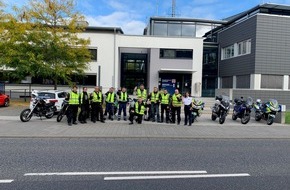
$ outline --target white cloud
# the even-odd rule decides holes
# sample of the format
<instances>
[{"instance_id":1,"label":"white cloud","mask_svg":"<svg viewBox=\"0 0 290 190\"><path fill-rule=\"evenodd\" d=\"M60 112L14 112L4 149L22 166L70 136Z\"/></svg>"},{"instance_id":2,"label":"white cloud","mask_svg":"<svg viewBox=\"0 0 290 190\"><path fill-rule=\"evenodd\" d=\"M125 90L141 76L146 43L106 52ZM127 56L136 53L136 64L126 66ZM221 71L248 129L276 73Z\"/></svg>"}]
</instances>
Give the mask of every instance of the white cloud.
<instances>
[{"instance_id":1,"label":"white cloud","mask_svg":"<svg viewBox=\"0 0 290 190\"><path fill-rule=\"evenodd\" d=\"M134 19L132 15L130 13L126 12L115 12L111 14L104 16L92 16L88 15L86 16L86 20L88 21L90 26L104 26L117 27L121 27L125 34L133 34L142 35L143 33L143 31L146 25L144 22Z\"/></svg>"}]
</instances>

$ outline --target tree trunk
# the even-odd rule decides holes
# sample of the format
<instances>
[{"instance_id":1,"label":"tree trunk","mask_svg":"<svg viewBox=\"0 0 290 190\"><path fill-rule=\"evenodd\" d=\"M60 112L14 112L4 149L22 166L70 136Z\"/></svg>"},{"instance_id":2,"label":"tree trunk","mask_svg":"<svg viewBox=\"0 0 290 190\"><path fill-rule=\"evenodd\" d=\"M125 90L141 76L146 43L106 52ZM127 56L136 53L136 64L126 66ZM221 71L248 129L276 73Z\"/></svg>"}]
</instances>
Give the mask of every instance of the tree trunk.
<instances>
[{"instance_id":1,"label":"tree trunk","mask_svg":"<svg viewBox=\"0 0 290 190\"><path fill-rule=\"evenodd\" d=\"M57 90L57 83L58 81L56 77L52 80L54 80L54 90Z\"/></svg>"}]
</instances>

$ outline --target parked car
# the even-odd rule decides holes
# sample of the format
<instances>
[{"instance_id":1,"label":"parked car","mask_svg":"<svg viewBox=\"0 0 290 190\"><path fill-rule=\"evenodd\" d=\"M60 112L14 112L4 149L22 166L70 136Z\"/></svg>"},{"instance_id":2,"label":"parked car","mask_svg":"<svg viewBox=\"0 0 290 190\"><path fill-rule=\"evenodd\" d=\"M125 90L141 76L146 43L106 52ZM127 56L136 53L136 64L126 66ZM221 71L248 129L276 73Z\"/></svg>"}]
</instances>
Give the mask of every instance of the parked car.
<instances>
[{"instance_id":1,"label":"parked car","mask_svg":"<svg viewBox=\"0 0 290 190\"><path fill-rule=\"evenodd\" d=\"M5 95L5 94L0 92L0 106L8 107L10 102L10 98L9 95Z\"/></svg>"},{"instance_id":2,"label":"parked car","mask_svg":"<svg viewBox=\"0 0 290 190\"><path fill-rule=\"evenodd\" d=\"M61 109L62 104L65 99L67 92L59 90L46 90L42 91L34 90L31 95L30 108L31 110L33 107L33 102L36 96L37 97L42 98L47 102L45 103L55 102L55 107L56 105L57 111L55 112L59 112Z\"/></svg>"}]
</instances>

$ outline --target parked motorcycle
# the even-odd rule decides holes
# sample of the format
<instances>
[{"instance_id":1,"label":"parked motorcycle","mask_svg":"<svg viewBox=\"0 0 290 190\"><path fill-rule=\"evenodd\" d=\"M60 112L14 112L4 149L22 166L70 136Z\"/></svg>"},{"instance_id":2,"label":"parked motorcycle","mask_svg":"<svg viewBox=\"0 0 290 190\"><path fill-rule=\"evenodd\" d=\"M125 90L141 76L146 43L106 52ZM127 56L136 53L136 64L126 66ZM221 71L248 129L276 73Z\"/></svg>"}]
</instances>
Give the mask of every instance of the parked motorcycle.
<instances>
[{"instance_id":1,"label":"parked motorcycle","mask_svg":"<svg viewBox=\"0 0 290 190\"><path fill-rule=\"evenodd\" d=\"M224 123L227 115L230 109L230 100L228 96L217 96L216 98L216 102L212 108L212 113L211 118L214 122L218 117L219 119L219 123L222 124Z\"/></svg>"},{"instance_id":2,"label":"parked motorcycle","mask_svg":"<svg viewBox=\"0 0 290 190\"><path fill-rule=\"evenodd\" d=\"M25 109L21 112L20 116L20 120L23 122L27 122L33 117L31 116L43 117L43 116L49 119L53 117L55 112L57 109L55 105L55 102L52 102L46 103L44 99L42 98L37 97L33 100L33 104L32 109Z\"/></svg>"},{"instance_id":3,"label":"parked motorcycle","mask_svg":"<svg viewBox=\"0 0 290 190\"><path fill-rule=\"evenodd\" d=\"M242 125L243 124L247 124L250 120L250 115L253 103L253 99L250 97L248 97L246 101L242 99L244 98L242 96L241 99L235 99L234 101L235 103L233 112L232 119L235 120L240 117Z\"/></svg>"},{"instance_id":4,"label":"parked motorcycle","mask_svg":"<svg viewBox=\"0 0 290 190\"><path fill-rule=\"evenodd\" d=\"M60 122L64 116L65 116L68 109L69 105L67 100L64 100L62 104L61 109L57 116L57 122Z\"/></svg>"},{"instance_id":5,"label":"parked motorcycle","mask_svg":"<svg viewBox=\"0 0 290 190\"><path fill-rule=\"evenodd\" d=\"M193 99L193 103L192 101L191 107L190 110L191 108L192 119L191 123L195 123L194 122L198 116L199 118L201 114L201 112L204 108L204 104L205 106L204 102L203 102L199 100Z\"/></svg>"},{"instance_id":6,"label":"parked motorcycle","mask_svg":"<svg viewBox=\"0 0 290 190\"><path fill-rule=\"evenodd\" d=\"M253 107L254 107L255 111L255 119L256 121L260 121L261 119L266 120L267 124L269 125L273 124L276 114L276 113L280 111L278 103L278 101L274 99L270 99L269 101L264 104L262 103L260 99L257 99L256 102Z\"/></svg>"}]
</instances>

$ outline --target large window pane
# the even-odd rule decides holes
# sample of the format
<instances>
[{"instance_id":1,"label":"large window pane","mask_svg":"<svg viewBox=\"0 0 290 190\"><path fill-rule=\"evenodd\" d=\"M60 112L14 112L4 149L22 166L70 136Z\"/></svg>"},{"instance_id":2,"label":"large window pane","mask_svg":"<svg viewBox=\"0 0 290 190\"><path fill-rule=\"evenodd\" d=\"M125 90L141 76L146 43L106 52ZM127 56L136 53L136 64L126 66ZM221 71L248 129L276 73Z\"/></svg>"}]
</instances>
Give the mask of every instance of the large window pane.
<instances>
[{"instance_id":1,"label":"large window pane","mask_svg":"<svg viewBox=\"0 0 290 190\"><path fill-rule=\"evenodd\" d=\"M197 24L196 27L196 37L202 37L206 34L205 33L209 32L212 28L210 25L201 25Z\"/></svg>"},{"instance_id":2,"label":"large window pane","mask_svg":"<svg viewBox=\"0 0 290 190\"><path fill-rule=\"evenodd\" d=\"M168 24L168 36L181 36L181 24Z\"/></svg>"},{"instance_id":3,"label":"large window pane","mask_svg":"<svg viewBox=\"0 0 290 190\"><path fill-rule=\"evenodd\" d=\"M182 36L196 37L195 36L195 25L183 24L182 27Z\"/></svg>"},{"instance_id":4,"label":"large window pane","mask_svg":"<svg viewBox=\"0 0 290 190\"><path fill-rule=\"evenodd\" d=\"M154 23L153 28L153 35L160 36L167 36L167 24L165 23Z\"/></svg>"}]
</instances>

